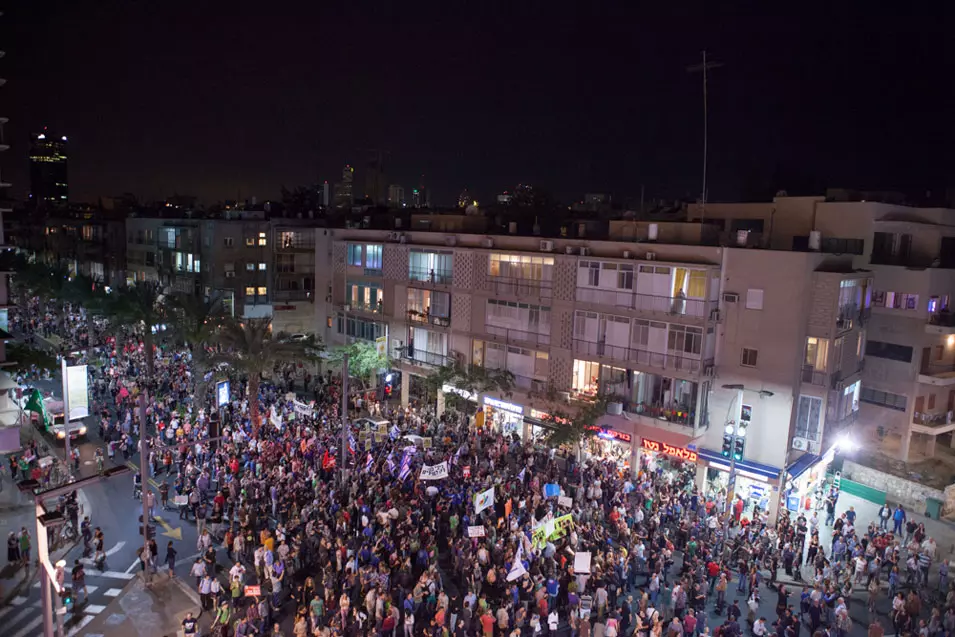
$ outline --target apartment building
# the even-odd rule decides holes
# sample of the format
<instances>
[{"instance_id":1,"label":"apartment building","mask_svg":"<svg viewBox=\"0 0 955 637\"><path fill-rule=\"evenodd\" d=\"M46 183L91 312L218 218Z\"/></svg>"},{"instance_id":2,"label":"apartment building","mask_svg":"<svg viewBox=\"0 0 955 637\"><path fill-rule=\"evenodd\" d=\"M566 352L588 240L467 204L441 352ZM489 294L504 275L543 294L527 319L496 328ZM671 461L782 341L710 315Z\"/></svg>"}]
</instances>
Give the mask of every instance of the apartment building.
<instances>
[{"instance_id":1,"label":"apartment building","mask_svg":"<svg viewBox=\"0 0 955 637\"><path fill-rule=\"evenodd\" d=\"M315 328L315 311L314 306L315 294L316 250L319 245L328 252L328 231L324 228L316 228L314 220L274 219L271 226L272 240L272 296L273 330L295 334L312 332Z\"/></svg>"},{"instance_id":2,"label":"apartment building","mask_svg":"<svg viewBox=\"0 0 955 637\"><path fill-rule=\"evenodd\" d=\"M726 484L728 461L722 454L723 431L739 393L721 385L744 384L744 404L757 422L750 430L735 492L773 512L809 493L842 430L858 411L859 376L864 354L863 311L868 274L853 271L851 259L818 253L796 253L701 244L699 225L648 229L658 240L662 230L696 242L680 243L555 239L509 235L497 236L453 232L453 216L444 216L437 231L330 230L331 257L316 253L317 289L331 292L316 304L316 323L330 326L329 344L354 339L384 342L396 368L402 372L401 399L406 402L421 378L451 361L512 371L516 385L512 393L475 396L452 386L443 389L482 403L488 423L503 432L527 438L542 434L549 426L546 415L556 408L569 411L600 394L612 398L592 450L635 468L640 453L696 462L700 487L716 488ZM631 222L611 222L609 237L635 231ZM816 343L811 362L805 353L808 342Z\"/></svg>"},{"instance_id":3,"label":"apartment building","mask_svg":"<svg viewBox=\"0 0 955 637\"><path fill-rule=\"evenodd\" d=\"M777 197L769 203L708 204L704 213L708 225L716 223L722 231L747 235L748 242L780 250L804 250L852 257L854 268L868 271L872 282L864 292L866 361L859 398L861 405L858 422L853 429L860 441L873 441L887 452L905 459L934 455L938 435L953 434L948 443L955 446L955 328L950 302L955 292L955 210L913 207L870 201L830 201L823 197ZM691 207L690 221L700 219L700 210ZM807 360L812 357L807 346Z\"/></svg>"}]
</instances>

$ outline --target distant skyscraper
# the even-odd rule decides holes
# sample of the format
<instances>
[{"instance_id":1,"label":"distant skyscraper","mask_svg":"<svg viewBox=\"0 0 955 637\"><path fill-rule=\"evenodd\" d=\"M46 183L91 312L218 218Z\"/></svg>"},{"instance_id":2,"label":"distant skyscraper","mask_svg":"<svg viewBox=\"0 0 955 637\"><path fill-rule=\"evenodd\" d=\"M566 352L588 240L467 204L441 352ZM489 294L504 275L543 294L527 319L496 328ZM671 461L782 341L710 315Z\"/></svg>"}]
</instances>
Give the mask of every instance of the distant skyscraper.
<instances>
[{"instance_id":1,"label":"distant skyscraper","mask_svg":"<svg viewBox=\"0 0 955 637\"><path fill-rule=\"evenodd\" d=\"M413 189L412 204L413 208L419 208L423 207L423 199L421 190L418 188Z\"/></svg>"},{"instance_id":2,"label":"distant skyscraper","mask_svg":"<svg viewBox=\"0 0 955 637\"><path fill-rule=\"evenodd\" d=\"M388 197L387 201L389 208L401 208L405 206L405 195L404 188L399 185L393 184L388 187Z\"/></svg>"},{"instance_id":3,"label":"distant skyscraper","mask_svg":"<svg viewBox=\"0 0 955 637\"><path fill-rule=\"evenodd\" d=\"M383 163L383 153L380 151L376 151L374 157L366 164L365 181L365 188L364 197L371 200L376 205L384 205L386 201L387 191Z\"/></svg>"},{"instance_id":4,"label":"distant skyscraper","mask_svg":"<svg viewBox=\"0 0 955 637\"><path fill-rule=\"evenodd\" d=\"M349 165L345 165L342 172L342 178L340 182L336 183L335 188L334 204L336 208L342 208L351 207L354 200L353 192L354 172L354 168Z\"/></svg>"},{"instance_id":5,"label":"distant skyscraper","mask_svg":"<svg viewBox=\"0 0 955 637\"><path fill-rule=\"evenodd\" d=\"M329 207L330 199L330 186L328 181L326 180L323 185L322 190L322 203L324 208L326 209Z\"/></svg>"},{"instance_id":6,"label":"distant skyscraper","mask_svg":"<svg viewBox=\"0 0 955 637\"><path fill-rule=\"evenodd\" d=\"M459 195L457 205L460 208L465 208L472 204L473 199L470 194L466 187Z\"/></svg>"},{"instance_id":7,"label":"distant skyscraper","mask_svg":"<svg viewBox=\"0 0 955 637\"><path fill-rule=\"evenodd\" d=\"M66 151L67 137L53 134L45 128L42 132L31 136L30 160L30 197L32 206L37 209L52 209L64 207L68 204L68 186L67 155Z\"/></svg>"}]
</instances>

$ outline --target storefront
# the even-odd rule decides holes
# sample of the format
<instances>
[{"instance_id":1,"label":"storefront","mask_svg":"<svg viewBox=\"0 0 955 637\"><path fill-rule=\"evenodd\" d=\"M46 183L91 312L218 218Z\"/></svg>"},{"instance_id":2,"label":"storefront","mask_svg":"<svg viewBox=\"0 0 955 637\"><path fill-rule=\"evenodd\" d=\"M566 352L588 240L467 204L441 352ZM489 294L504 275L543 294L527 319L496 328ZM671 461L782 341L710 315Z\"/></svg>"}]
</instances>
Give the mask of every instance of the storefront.
<instances>
[{"instance_id":1,"label":"storefront","mask_svg":"<svg viewBox=\"0 0 955 637\"><path fill-rule=\"evenodd\" d=\"M507 435L516 435L523 440L524 433L524 407L495 398L486 395L483 399L484 407L484 427L491 427L495 431Z\"/></svg>"},{"instance_id":2,"label":"storefront","mask_svg":"<svg viewBox=\"0 0 955 637\"><path fill-rule=\"evenodd\" d=\"M675 446L659 440L654 440L647 438L641 438L640 452L641 458L641 466L645 465L648 470L652 472L661 467L680 470L689 465L696 465L698 461L698 454L695 450L685 447Z\"/></svg>"},{"instance_id":3,"label":"storefront","mask_svg":"<svg viewBox=\"0 0 955 637\"><path fill-rule=\"evenodd\" d=\"M736 462L736 482L732 492L733 497L738 496L744 501L743 517L752 517L753 511L757 509L769 515L770 522L776 520L781 469L772 466L743 459ZM707 499L713 499L720 495L725 496L729 493L730 461L718 452L706 449L698 449L699 466L697 477L697 486Z\"/></svg>"},{"instance_id":4,"label":"storefront","mask_svg":"<svg viewBox=\"0 0 955 637\"><path fill-rule=\"evenodd\" d=\"M821 510L824 502L824 489L826 473L836 454L837 446L834 445L827 453L822 456L806 453L799 457L787 467L785 488L781 505L791 512L802 511Z\"/></svg>"},{"instance_id":5,"label":"storefront","mask_svg":"<svg viewBox=\"0 0 955 637\"><path fill-rule=\"evenodd\" d=\"M633 447L633 438L632 434L607 427L595 427L591 429L596 433L589 438L585 446L585 451L588 455L604 461L610 460L615 462L619 468L630 470Z\"/></svg>"}]
</instances>

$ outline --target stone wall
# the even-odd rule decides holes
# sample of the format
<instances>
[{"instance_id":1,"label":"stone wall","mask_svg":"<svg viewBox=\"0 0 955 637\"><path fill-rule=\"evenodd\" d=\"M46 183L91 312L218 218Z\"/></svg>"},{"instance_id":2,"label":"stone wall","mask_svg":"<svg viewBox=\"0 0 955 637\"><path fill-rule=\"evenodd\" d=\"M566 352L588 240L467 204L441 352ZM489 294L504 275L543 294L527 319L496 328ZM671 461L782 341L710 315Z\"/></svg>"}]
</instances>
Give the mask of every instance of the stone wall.
<instances>
[{"instance_id":1,"label":"stone wall","mask_svg":"<svg viewBox=\"0 0 955 637\"><path fill-rule=\"evenodd\" d=\"M863 466L847 459L844 463L842 475L846 478L882 491L886 492L888 502L894 504L898 503L918 514L924 514L926 510L926 498L934 498L943 502L943 515L946 514L949 506L955 507L955 489L948 487L945 492L875 469ZM952 504L948 505L947 493L952 490Z\"/></svg>"}]
</instances>

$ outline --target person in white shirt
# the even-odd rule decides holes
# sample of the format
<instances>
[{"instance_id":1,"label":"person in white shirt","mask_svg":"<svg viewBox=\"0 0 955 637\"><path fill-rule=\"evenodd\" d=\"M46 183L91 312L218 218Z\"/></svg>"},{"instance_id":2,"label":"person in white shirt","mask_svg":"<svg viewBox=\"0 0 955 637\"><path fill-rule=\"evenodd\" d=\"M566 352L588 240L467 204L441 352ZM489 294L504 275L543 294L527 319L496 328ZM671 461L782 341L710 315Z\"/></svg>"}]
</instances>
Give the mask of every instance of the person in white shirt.
<instances>
[{"instance_id":1,"label":"person in white shirt","mask_svg":"<svg viewBox=\"0 0 955 637\"><path fill-rule=\"evenodd\" d=\"M753 626L752 632L755 637L762 637L767 634L766 619L763 617L758 618Z\"/></svg>"},{"instance_id":2,"label":"person in white shirt","mask_svg":"<svg viewBox=\"0 0 955 637\"><path fill-rule=\"evenodd\" d=\"M236 561L235 565L230 569L230 581L239 581L241 584L244 580L244 577L246 570L244 566L240 562Z\"/></svg>"}]
</instances>

